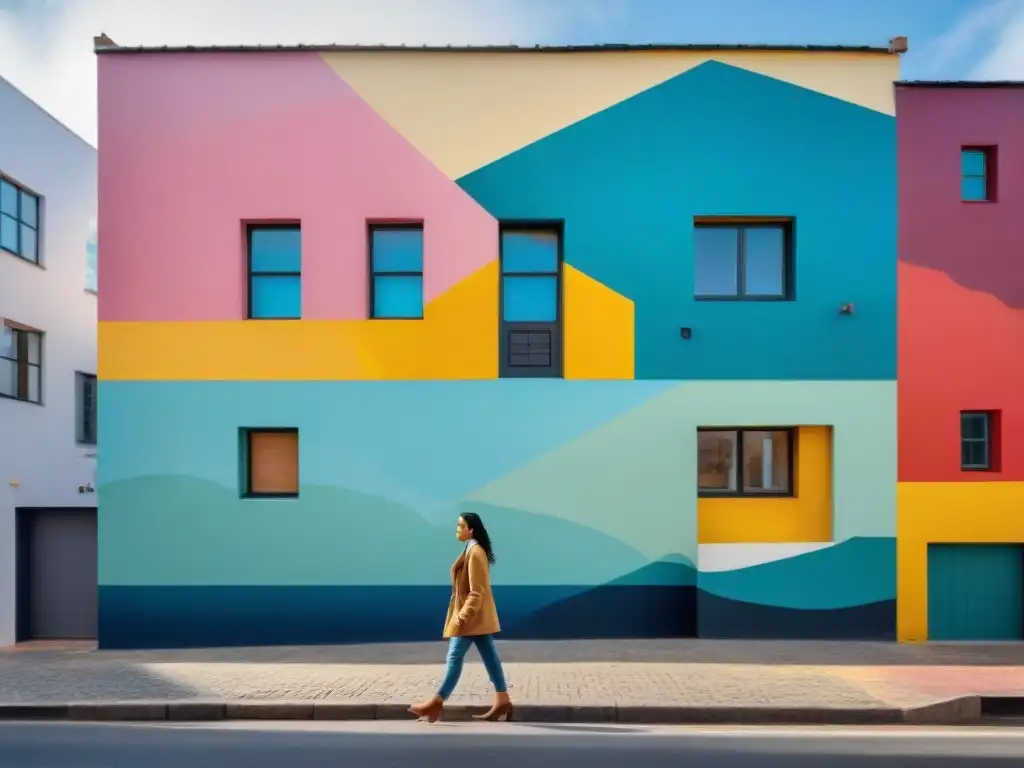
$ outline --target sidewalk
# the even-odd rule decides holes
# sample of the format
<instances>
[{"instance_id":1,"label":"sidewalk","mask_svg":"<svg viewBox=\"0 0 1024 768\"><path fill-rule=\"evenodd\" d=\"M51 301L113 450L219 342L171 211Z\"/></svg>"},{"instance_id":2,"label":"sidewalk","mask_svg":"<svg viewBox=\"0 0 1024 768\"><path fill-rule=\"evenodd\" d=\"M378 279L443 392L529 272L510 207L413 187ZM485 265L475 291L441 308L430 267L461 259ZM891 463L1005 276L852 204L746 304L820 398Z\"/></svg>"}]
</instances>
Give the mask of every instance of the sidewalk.
<instances>
[{"instance_id":1,"label":"sidewalk","mask_svg":"<svg viewBox=\"0 0 1024 768\"><path fill-rule=\"evenodd\" d=\"M1024 645L907 645L835 642L755 642L700 640L619 640L611 641L499 641L518 719L671 722L963 722L979 717L981 696L1024 697ZM20 646L0 651L0 718L32 715L97 719L201 719L231 717L363 719L405 717L404 706L433 693L443 669L444 643L126 652L102 652L79 646ZM473 651L446 717L460 718L490 702L489 682Z\"/></svg>"}]
</instances>

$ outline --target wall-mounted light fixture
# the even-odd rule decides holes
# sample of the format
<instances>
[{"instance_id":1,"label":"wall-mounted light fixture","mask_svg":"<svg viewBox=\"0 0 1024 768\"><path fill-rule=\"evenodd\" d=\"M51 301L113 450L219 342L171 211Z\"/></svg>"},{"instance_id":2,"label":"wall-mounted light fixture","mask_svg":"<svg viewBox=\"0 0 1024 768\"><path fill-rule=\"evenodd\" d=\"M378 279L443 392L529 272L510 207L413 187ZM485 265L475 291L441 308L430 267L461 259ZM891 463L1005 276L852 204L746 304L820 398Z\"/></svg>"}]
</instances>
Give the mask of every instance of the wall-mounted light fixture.
<instances>
[{"instance_id":1,"label":"wall-mounted light fixture","mask_svg":"<svg viewBox=\"0 0 1024 768\"><path fill-rule=\"evenodd\" d=\"M681 327L680 330L680 334L682 339L689 340L692 335L692 329L689 327Z\"/></svg>"},{"instance_id":2,"label":"wall-mounted light fixture","mask_svg":"<svg viewBox=\"0 0 1024 768\"><path fill-rule=\"evenodd\" d=\"M851 315L854 314L855 308L853 303L845 303L840 305L839 312L841 314Z\"/></svg>"}]
</instances>

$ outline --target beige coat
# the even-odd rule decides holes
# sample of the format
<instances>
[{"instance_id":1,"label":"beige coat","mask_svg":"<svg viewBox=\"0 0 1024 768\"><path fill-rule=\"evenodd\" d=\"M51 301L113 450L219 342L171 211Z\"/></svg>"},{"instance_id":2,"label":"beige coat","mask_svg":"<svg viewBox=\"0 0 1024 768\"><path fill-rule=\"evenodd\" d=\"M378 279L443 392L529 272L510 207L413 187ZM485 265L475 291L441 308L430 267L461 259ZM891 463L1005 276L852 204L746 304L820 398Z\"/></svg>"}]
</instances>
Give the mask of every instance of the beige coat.
<instances>
[{"instance_id":1,"label":"beige coat","mask_svg":"<svg viewBox=\"0 0 1024 768\"><path fill-rule=\"evenodd\" d=\"M473 636L498 633L500 629L497 611L491 588L489 573L490 566L482 546L476 545L457 559L451 569L452 595L444 626L443 637L448 638L455 636Z\"/></svg>"}]
</instances>

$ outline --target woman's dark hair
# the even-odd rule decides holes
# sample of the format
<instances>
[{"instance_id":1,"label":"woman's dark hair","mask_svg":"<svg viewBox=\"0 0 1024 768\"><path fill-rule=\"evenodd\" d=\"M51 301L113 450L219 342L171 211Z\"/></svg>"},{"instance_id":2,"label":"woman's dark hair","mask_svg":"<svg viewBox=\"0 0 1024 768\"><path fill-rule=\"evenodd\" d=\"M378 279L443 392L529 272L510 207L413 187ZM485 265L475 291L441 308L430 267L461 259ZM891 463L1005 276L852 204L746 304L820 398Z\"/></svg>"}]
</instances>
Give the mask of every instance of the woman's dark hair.
<instances>
[{"instance_id":1,"label":"woman's dark hair","mask_svg":"<svg viewBox=\"0 0 1024 768\"><path fill-rule=\"evenodd\" d=\"M461 518L472 532L473 538L484 551L487 557L488 563L492 565L495 563L495 559L492 542L480 516L476 513L468 512L461 514Z\"/></svg>"}]
</instances>

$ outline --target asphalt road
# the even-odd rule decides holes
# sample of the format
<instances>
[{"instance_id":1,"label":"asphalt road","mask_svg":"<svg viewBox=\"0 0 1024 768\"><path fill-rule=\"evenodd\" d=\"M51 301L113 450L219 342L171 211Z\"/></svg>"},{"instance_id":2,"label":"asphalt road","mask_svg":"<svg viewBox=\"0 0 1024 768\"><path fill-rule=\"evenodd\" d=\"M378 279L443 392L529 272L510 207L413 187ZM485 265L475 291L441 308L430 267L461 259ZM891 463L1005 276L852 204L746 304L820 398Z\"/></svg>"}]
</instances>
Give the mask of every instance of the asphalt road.
<instances>
[{"instance_id":1,"label":"asphalt road","mask_svg":"<svg viewBox=\"0 0 1024 768\"><path fill-rule=\"evenodd\" d=\"M568 764L598 768L682 766L693 768L824 768L920 766L931 768L995 766L1024 766L1024 728L935 729L751 728L663 728L615 726L483 724L469 723L430 726L416 723L290 724L231 723L200 725L101 725L66 723L0 723L0 768L178 768L281 768L301 768L351 766L358 768L449 768L453 765L473 765L488 768L561 768Z\"/></svg>"}]
</instances>

